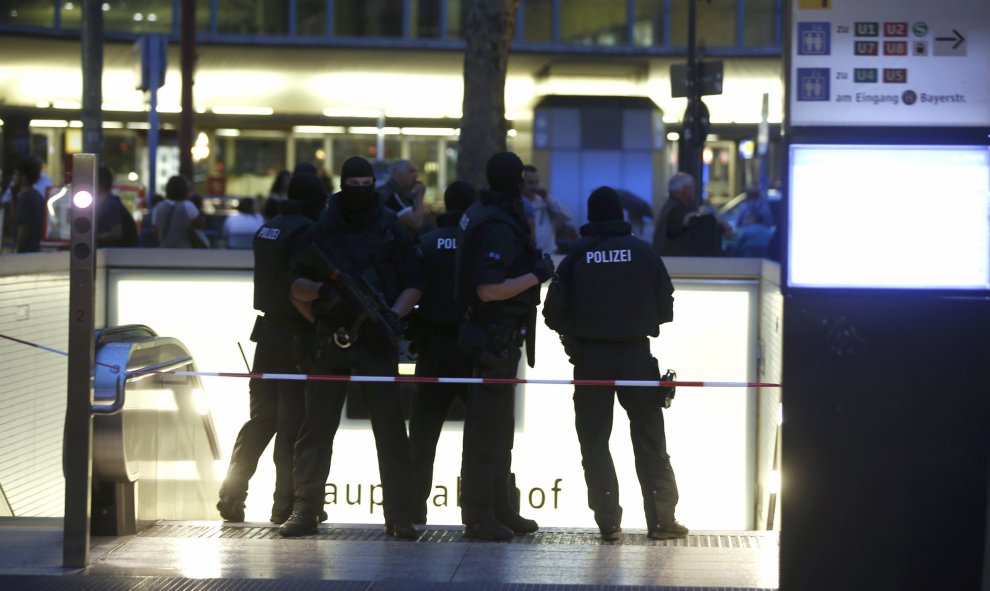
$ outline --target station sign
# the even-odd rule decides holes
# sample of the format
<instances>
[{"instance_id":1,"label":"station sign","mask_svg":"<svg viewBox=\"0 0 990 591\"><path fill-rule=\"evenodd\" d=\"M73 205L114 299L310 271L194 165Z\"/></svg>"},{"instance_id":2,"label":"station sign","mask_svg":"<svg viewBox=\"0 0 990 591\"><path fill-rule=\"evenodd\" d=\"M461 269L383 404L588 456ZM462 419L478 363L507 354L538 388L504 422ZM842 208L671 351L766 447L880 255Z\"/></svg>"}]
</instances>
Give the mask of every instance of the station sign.
<instances>
[{"instance_id":1,"label":"station sign","mask_svg":"<svg viewBox=\"0 0 990 591\"><path fill-rule=\"evenodd\" d=\"M987 0L943 0L934 4L928 0L893 0L864 2L860 0L793 0L791 27L791 68L789 74L790 125L795 126L949 126L970 127L990 125L990 5Z\"/></svg>"}]
</instances>

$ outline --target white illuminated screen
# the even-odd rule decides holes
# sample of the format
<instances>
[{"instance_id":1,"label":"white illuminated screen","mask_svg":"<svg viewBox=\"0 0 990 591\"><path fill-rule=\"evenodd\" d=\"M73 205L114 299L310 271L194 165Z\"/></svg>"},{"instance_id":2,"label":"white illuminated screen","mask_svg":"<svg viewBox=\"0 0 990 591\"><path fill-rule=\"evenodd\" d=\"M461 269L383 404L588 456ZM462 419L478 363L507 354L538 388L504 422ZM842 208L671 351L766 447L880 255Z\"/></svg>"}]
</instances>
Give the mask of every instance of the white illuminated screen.
<instances>
[{"instance_id":1,"label":"white illuminated screen","mask_svg":"<svg viewBox=\"0 0 990 591\"><path fill-rule=\"evenodd\" d=\"M795 145L790 146L789 259L788 285L795 287L837 288L990 290L990 152L986 146L850 145Z\"/></svg>"}]
</instances>

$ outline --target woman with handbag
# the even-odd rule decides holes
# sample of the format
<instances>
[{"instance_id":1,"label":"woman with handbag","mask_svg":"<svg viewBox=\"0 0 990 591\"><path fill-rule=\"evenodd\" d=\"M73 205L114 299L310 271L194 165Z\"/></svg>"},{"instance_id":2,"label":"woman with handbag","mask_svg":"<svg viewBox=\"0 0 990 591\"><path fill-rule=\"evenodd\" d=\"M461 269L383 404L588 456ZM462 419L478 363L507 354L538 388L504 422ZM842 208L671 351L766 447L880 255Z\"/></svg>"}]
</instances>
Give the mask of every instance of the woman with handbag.
<instances>
[{"instance_id":1,"label":"woman with handbag","mask_svg":"<svg viewBox=\"0 0 990 591\"><path fill-rule=\"evenodd\" d=\"M204 240L205 236L200 229L206 225L198 208L190 199L192 188L191 183L184 177L177 175L171 177L166 184L165 200L155 206L152 215L153 223L160 247L171 248L209 248L209 244Z\"/></svg>"}]
</instances>

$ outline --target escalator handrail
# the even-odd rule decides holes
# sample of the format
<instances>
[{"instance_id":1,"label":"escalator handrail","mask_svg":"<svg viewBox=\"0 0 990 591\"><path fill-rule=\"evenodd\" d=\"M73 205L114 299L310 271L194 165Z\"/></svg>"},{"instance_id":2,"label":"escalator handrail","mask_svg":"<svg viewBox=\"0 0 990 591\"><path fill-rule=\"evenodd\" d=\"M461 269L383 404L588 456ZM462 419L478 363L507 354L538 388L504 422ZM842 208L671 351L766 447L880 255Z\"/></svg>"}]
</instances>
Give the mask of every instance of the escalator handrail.
<instances>
[{"instance_id":1,"label":"escalator handrail","mask_svg":"<svg viewBox=\"0 0 990 591\"><path fill-rule=\"evenodd\" d=\"M115 414L123 408L126 398L125 394L126 382L144 378L156 374L152 372L163 372L172 371L190 365L193 361L192 357L185 356L120 373L116 379L114 400L109 404L98 404L94 402L91 406L91 412L95 414Z\"/></svg>"}]
</instances>

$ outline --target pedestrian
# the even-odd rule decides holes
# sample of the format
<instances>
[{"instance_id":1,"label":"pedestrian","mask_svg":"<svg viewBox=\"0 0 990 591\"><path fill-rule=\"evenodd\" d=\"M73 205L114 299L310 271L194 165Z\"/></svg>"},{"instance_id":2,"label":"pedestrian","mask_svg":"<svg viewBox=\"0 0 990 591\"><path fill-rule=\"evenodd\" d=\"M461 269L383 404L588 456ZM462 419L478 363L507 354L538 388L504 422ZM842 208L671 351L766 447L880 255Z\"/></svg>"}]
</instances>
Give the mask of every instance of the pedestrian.
<instances>
[{"instance_id":1,"label":"pedestrian","mask_svg":"<svg viewBox=\"0 0 990 591\"><path fill-rule=\"evenodd\" d=\"M660 380L659 364L651 353L650 338L659 335L659 326L673 319L673 285L662 260L647 243L631 235L631 226L625 221L618 194L611 187L600 187L589 196L587 208L589 222L580 229L582 237L558 267L556 280L550 286L543 312L547 326L559 333L574 370L574 380ZM674 518L678 492L666 445L662 404L666 393L658 389L615 386L576 386L574 393L575 422L588 492L588 506L593 512L603 540L616 540L620 537L622 513L617 478L609 447L615 396L628 415L633 449L650 539L684 538L689 531Z\"/></svg>"},{"instance_id":2,"label":"pedestrian","mask_svg":"<svg viewBox=\"0 0 990 591\"><path fill-rule=\"evenodd\" d=\"M448 186L444 194L445 212L437 217L437 229L420 236L419 250L424 269L425 289L417 309L414 340L417 356L416 375L427 377L470 377L470 366L457 345L458 324L463 315L463 309L458 306L454 296L457 223L466 209L477 200L477 191L471 184L456 180ZM455 400L465 401L468 393L467 384L423 383L419 384L411 399L409 428L412 457L416 476L417 508L417 523L426 523L428 501L433 481L433 471L436 448L443 424Z\"/></svg>"},{"instance_id":3,"label":"pedestrian","mask_svg":"<svg viewBox=\"0 0 990 591\"><path fill-rule=\"evenodd\" d=\"M260 228L253 238L254 266L254 307L262 314L257 317L251 338L257 344L251 371L255 373L305 373L312 325L297 309L289 297L288 272L290 257L297 244L325 206L325 195L321 180L314 175L297 175L289 183L287 199L280 202L281 213ZM249 381L250 415L235 439L227 473L219 492L218 510L225 521L242 522L249 481L254 474L260 457L274 436L274 460L277 473L270 521L280 524L288 520L294 501L293 466L294 446L304 414L304 382L292 380L265 380L253 378Z\"/></svg>"},{"instance_id":4,"label":"pedestrian","mask_svg":"<svg viewBox=\"0 0 990 591\"><path fill-rule=\"evenodd\" d=\"M341 191L331 198L330 205L297 249L297 261L290 274L292 296L308 308L317 325L311 367L316 373L338 375L398 375L398 340L388 338L398 330L398 319L408 314L421 296L423 284L422 269L410 234L375 193L373 168L364 158L351 157L342 164ZM294 478L295 500L292 515L279 529L281 535L291 537L316 533L324 501L325 486L330 469L332 447L346 396L347 382L308 382L306 389L306 414L296 446ZM405 422L395 383L362 383L361 393L369 412L375 439L382 488L386 534L402 539L416 539L413 471ZM339 277L335 281L326 264L312 258L316 246L336 268L355 281L368 285L382 301L381 323L363 321L372 310L360 309Z\"/></svg>"},{"instance_id":5,"label":"pedestrian","mask_svg":"<svg viewBox=\"0 0 990 591\"><path fill-rule=\"evenodd\" d=\"M549 255L541 256L532 239L522 203L523 163L513 152L502 152L490 157L485 172L491 189L480 192L480 200L467 209L459 224L456 270L456 292L460 305L465 308L465 318L459 330L458 344L470 360L474 378L516 378L522 344L526 343L528 363L534 365L535 309L539 301L539 286L553 275L553 263ZM511 453L514 435L514 385L485 383L471 386L465 421L461 475L461 508L466 537L500 540L537 531L538 523L519 515L515 486L511 477Z\"/></svg>"},{"instance_id":6,"label":"pedestrian","mask_svg":"<svg viewBox=\"0 0 990 591\"><path fill-rule=\"evenodd\" d=\"M39 181L41 170L41 164L37 159L31 156L27 156L19 161L15 168L13 182L14 188L12 192L15 196L13 201L14 223L14 252L21 253L40 252L46 213L45 208L46 200L35 186Z\"/></svg>"}]
</instances>

